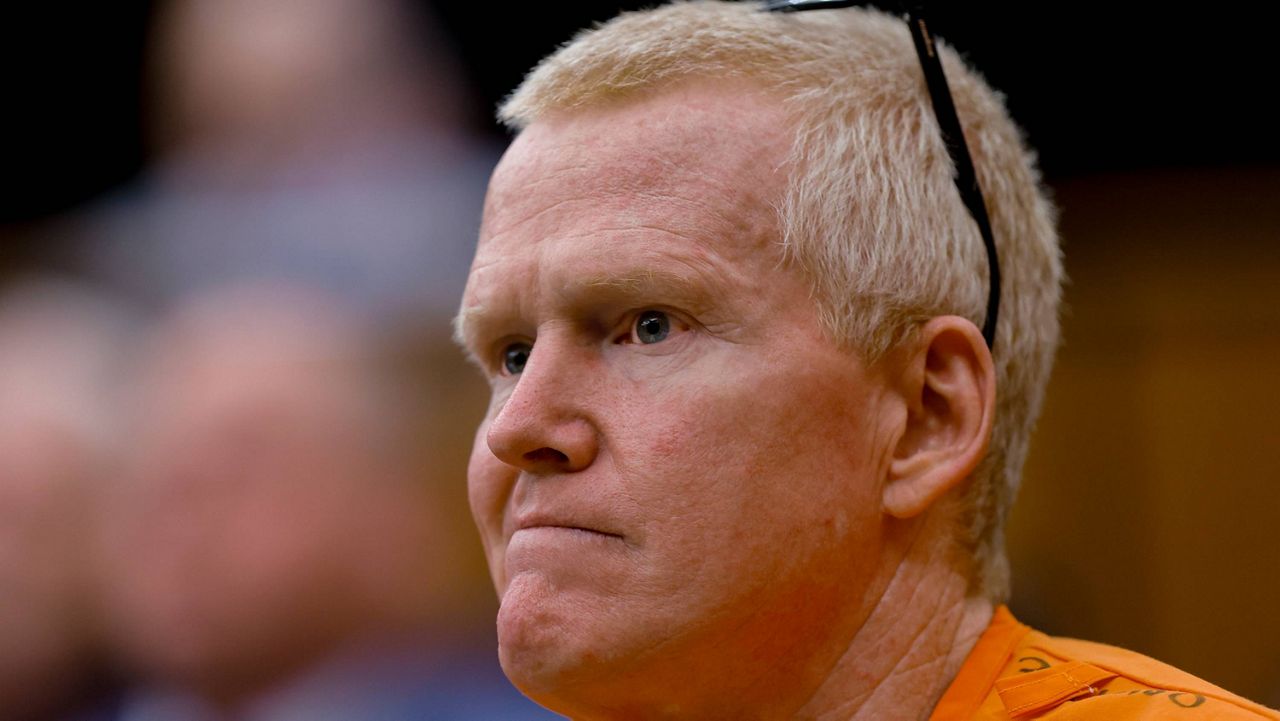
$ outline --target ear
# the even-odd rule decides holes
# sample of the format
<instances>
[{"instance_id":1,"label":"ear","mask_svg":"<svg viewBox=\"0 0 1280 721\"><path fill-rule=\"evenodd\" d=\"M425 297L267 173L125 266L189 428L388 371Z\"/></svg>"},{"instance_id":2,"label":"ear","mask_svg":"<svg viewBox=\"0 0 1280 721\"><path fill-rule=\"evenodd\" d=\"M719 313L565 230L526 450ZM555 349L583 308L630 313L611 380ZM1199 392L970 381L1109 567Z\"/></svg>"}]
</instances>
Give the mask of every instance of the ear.
<instances>
[{"instance_id":1,"label":"ear","mask_svg":"<svg viewBox=\"0 0 1280 721\"><path fill-rule=\"evenodd\" d=\"M991 354L979 330L969 321L954 315L931 319L920 329L915 342L904 348L899 382L908 413L892 457L882 499L887 514L904 519L920 514L951 489L969 477L983 457L989 444L995 408L995 373Z\"/></svg>"}]
</instances>

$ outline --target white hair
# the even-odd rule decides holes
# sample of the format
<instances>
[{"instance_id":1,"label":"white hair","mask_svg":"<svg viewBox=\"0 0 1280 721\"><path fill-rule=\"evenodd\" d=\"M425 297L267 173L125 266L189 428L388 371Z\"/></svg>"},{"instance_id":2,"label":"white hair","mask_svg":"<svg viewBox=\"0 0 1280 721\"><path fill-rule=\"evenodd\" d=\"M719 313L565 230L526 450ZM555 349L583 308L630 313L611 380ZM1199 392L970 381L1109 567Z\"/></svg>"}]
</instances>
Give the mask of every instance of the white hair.
<instances>
[{"instance_id":1,"label":"white hair","mask_svg":"<svg viewBox=\"0 0 1280 721\"><path fill-rule=\"evenodd\" d=\"M500 119L519 130L546 114L610 102L694 78L745 78L778 98L794 123L793 171L779 209L783 257L809 277L824 327L836 342L874 361L930 318L954 313L982 327L988 288L986 261L980 234L960 199L908 29L903 21L877 11L856 9L788 14L764 13L758 4L697 0L624 15L579 36L540 63L499 109ZM1053 207L1042 187L1034 158L996 93L946 45L938 44L941 57L987 204L1002 269L1002 299L994 348L997 383L997 405L991 448L966 489L968 513L960 540L973 554L972 590L998 600L1008 596L1008 571L1002 534L1059 340L1058 312L1063 274Z\"/></svg>"}]
</instances>

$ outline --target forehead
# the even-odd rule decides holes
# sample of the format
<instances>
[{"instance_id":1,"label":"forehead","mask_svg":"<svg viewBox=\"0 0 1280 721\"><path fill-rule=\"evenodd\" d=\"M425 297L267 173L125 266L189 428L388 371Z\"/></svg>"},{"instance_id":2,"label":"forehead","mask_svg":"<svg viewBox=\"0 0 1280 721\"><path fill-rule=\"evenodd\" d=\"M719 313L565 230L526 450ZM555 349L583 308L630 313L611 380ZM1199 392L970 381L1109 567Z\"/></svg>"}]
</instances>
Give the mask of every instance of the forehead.
<instances>
[{"instance_id":1,"label":"forehead","mask_svg":"<svg viewBox=\"0 0 1280 721\"><path fill-rule=\"evenodd\" d=\"M792 135L777 101L745 85L714 86L690 84L539 120L521 133L500 163L492 178L468 297L478 282L499 283L507 271L489 267L500 259L522 258L525 266L536 261L585 273L593 259L617 260L617 255L714 254L728 260L751 259L772 265L778 261L776 208L786 179L786 162Z\"/></svg>"},{"instance_id":2,"label":"forehead","mask_svg":"<svg viewBox=\"0 0 1280 721\"><path fill-rule=\"evenodd\" d=\"M747 86L735 85L723 89L696 83L588 109L557 114L533 124L520 134L494 173L486 206L485 240L506 230L505 222L519 222L553 194L606 199L629 205L680 199L690 189L702 194L702 209L713 211L766 209L776 199L759 193L775 190L790 139L789 127L776 101Z\"/></svg>"}]
</instances>

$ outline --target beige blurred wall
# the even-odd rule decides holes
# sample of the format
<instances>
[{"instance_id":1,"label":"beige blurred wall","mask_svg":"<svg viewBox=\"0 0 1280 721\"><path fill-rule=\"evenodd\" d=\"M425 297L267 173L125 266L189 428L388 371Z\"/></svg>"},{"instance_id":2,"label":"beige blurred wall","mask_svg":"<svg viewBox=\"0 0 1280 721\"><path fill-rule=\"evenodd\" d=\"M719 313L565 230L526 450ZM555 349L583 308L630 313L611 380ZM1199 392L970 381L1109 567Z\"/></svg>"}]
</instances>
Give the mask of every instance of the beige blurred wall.
<instances>
[{"instance_id":1,"label":"beige blurred wall","mask_svg":"<svg viewBox=\"0 0 1280 721\"><path fill-rule=\"evenodd\" d=\"M448 531L464 540L454 548L459 555L450 569L452 591L459 606L455 615L456 622L468 631L481 630L487 635L493 635L498 602L489 574L479 536L471 519L467 495L466 472L476 430L488 406L489 388L477 369L468 362L452 340L435 333L419 336L403 358L410 368L425 374L426 402L435 411L424 414L417 432L424 440L420 447L420 464L431 483L437 483L440 502L446 507L441 519L448 524Z\"/></svg>"},{"instance_id":2,"label":"beige blurred wall","mask_svg":"<svg viewBox=\"0 0 1280 721\"><path fill-rule=\"evenodd\" d=\"M1280 169L1197 172L1184 171L1073 180L1056 185L1070 281L1061 351L1010 527L1009 544L1014 570L1014 612L1050 632L1124 645L1182 667L1228 689L1274 706L1280 705Z\"/></svg>"}]
</instances>

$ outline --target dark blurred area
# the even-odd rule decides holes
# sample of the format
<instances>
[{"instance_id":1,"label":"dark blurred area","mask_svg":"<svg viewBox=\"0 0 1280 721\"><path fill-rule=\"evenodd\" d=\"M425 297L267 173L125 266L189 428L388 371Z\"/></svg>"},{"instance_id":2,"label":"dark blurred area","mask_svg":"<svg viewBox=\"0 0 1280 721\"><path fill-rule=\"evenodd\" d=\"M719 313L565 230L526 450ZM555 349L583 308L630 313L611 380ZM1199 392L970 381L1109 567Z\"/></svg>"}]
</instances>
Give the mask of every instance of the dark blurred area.
<instances>
[{"instance_id":1,"label":"dark blurred area","mask_svg":"<svg viewBox=\"0 0 1280 721\"><path fill-rule=\"evenodd\" d=\"M939 3L931 11L934 26L1007 94L1012 111L1041 155L1042 167L1050 179L1138 169L1276 165L1280 156L1267 89L1276 65L1263 22L1251 22L1248 6L1229 4L1198 12L1172 11L1166 4L1142 2L1099 5L1072 3ZM0 220L11 222L38 218L87 201L140 174L149 155L147 107L155 101L147 84L158 68L146 68L145 48L156 2L128 1L70 6L11 2L4 10L6 163L11 188L0 202ZM499 140L506 136L491 120L491 110L533 64L581 28L647 3L577 2L484 4L415 1L413 5L434 12L442 41L456 54L469 87L468 123Z\"/></svg>"},{"instance_id":2,"label":"dark blurred area","mask_svg":"<svg viewBox=\"0 0 1280 721\"><path fill-rule=\"evenodd\" d=\"M508 140L491 111L532 65L579 29L645 3L464 3L349 0L176 0L67 5L11 2L1 11L5 190L0 196L0 678L0 719L340 719L546 717L502 680L492 639L493 594L466 507L465 463L487 391L450 345L448 324L466 276L487 174ZM1166 5L942 3L932 24L1000 89L1035 149L1060 207L1069 276L1064 342L1010 532L1017 615L1050 632L1130 646L1274 707L1280 700L1280 410L1280 147L1268 95L1277 61L1243 5L1176 14Z\"/></svg>"}]
</instances>

